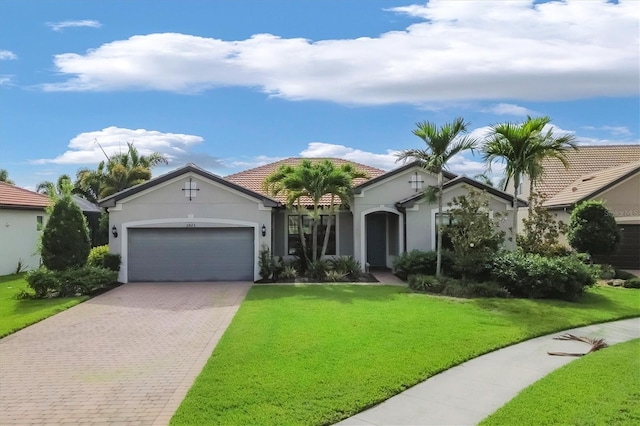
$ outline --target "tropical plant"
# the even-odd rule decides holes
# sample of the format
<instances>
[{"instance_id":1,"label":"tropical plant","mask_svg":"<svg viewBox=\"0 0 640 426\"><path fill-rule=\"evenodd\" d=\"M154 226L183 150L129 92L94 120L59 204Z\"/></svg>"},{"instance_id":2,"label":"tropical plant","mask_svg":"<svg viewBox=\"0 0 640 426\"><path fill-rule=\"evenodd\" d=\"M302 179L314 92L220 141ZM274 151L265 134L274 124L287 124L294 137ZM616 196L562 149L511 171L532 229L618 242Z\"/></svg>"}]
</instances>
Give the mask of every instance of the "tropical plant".
<instances>
[{"instance_id":1,"label":"tropical plant","mask_svg":"<svg viewBox=\"0 0 640 426\"><path fill-rule=\"evenodd\" d=\"M168 164L167 158L161 154L156 152L146 155L141 155L133 143L127 142L128 148L126 152L113 155L105 161L100 162L96 170L80 169L76 175L76 187L88 200L96 202L98 198L103 198L151 179L151 168L160 164Z\"/></svg>"},{"instance_id":2,"label":"tropical plant","mask_svg":"<svg viewBox=\"0 0 640 426\"><path fill-rule=\"evenodd\" d=\"M492 126L489 137L483 148L483 156L490 168L494 161L501 161L505 163L505 171L507 180L513 179L514 188L513 197L512 237L514 241L517 233L518 217L518 190L523 176L529 176L532 187L534 182L541 178L543 173L541 163L543 159L550 157L559 159L567 167L566 153L567 149L577 149L574 136L566 134L561 136L555 136L552 129L546 126L552 121L549 117L539 117L533 118L528 116L523 123L503 123Z\"/></svg>"},{"instance_id":3,"label":"tropical plant","mask_svg":"<svg viewBox=\"0 0 640 426\"><path fill-rule=\"evenodd\" d=\"M485 173L480 173L482 174L477 174L472 178L475 180L485 185L490 187L494 187L494 184L491 178Z\"/></svg>"},{"instance_id":4,"label":"tropical plant","mask_svg":"<svg viewBox=\"0 0 640 426\"><path fill-rule=\"evenodd\" d=\"M0 169L0 182L4 182L11 185L14 185L14 181L10 180L8 176L8 171L5 169Z\"/></svg>"},{"instance_id":5,"label":"tropical plant","mask_svg":"<svg viewBox=\"0 0 640 426\"><path fill-rule=\"evenodd\" d=\"M443 174L449 160L456 155L468 150L473 150L479 141L463 134L467 132L468 123L458 116L452 123L447 123L438 128L435 124L427 121L416 123L417 128L412 132L426 143L425 149L408 149L400 151L398 155L398 161L417 160L425 169L438 175L438 187L436 192L438 204L438 227L436 276L440 276L442 271L442 230L443 226L442 201L442 193L444 181Z\"/></svg>"},{"instance_id":6,"label":"tropical plant","mask_svg":"<svg viewBox=\"0 0 640 426\"><path fill-rule=\"evenodd\" d=\"M69 194L65 194L54 204L42 236L41 245L41 255L44 266L53 271L63 270L68 268L84 266L87 260L91 247L85 216Z\"/></svg>"},{"instance_id":7,"label":"tropical plant","mask_svg":"<svg viewBox=\"0 0 640 426\"><path fill-rule=\"evenodd\" d=\"M612 213L606 207L602 201L596 200L588 200L577 205L572 212L567 235L569 244L579 252L589 253L592 258L597 258L598 255L609 255L616 251L621 239L621 232Z\"/></svg>"},{"instance_id":8,"label":"tropical plant","mask_svg":"<svg viewBox=\"0 0 640 426\"><path fill-rule=\"evenodd\" d=\"M336 210L341 205L347 205L350 201L352 193L352 183L354 179L368 177L365 173L357 169L351 164L344 164L337 166L327 159L316 162L304 159L296 166L284 165L267 177L263 183L265 190L274 195L285 194L287 207L296 211L298 216L298 230L305 262L315 261L325 256L327 250L332 220ZM302 214L307 214L311 219L312 240L311 245L311 259L308 258L307 245L303 229ZM318 229L322 212L327 212L329 216L320 252L318 250ZM329 196L329 203L328 207L323 208L320 203L325 196ZM311 210L307 210L306 206L311 206Z\"/></svg>"},{"instance_id":9,"label":"tropical plant","mask_svg":"<svg viewBox=\"0 0 640 426\"><path fill-rule=\"evenodd\" d=\"M71 195L73 191L73 187L71 179L68 174L63 174L57 179L56 183L49 181L45 181L41 182L36 185L36 192L47 195L50 199L54 202L59 199L65 195Z\"/></svg>"}]
</instances>

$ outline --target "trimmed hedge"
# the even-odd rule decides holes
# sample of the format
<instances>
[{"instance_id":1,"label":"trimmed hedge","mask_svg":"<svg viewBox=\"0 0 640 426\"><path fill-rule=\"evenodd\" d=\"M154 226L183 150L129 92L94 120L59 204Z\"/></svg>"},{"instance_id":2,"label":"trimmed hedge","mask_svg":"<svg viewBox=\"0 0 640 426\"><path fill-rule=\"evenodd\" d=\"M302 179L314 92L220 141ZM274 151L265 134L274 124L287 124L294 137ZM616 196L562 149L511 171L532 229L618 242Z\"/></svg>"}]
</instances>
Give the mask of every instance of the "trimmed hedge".
<instances>
[{"instance_id":1,"label":"trimmed hedge","mask_svg":"<svg viewBox=\"0 0 640 426\"><path fill-rule=\"evenodd\" d=\"M33 289L35 293L34 298L57 297L65 297L90 294L100 289L107 288L117 282L117 272L102 267L86 266L68 269L61 271L54 271L44 268L37 269L29 273L26 278L29 287Z\"/></svg>"},{"instance_id":2,"label":"trimmed hedge","mask_svg":"<svg viewBox=\"0 0 640 426\"><path fill-rule=\"evenodd\" d=\"M568 300L576 300L584 291L588 287L594 285L599 274L598 268L585 264L579 256L573 255L559 258L545 257L535 254L526 254L519 252L508 252L496 257L493 261L493 269L492 274L495 281L506 289L515 297L533 298L537 299L546 298Z\"/></svg>"},{"instance_id":3,"label":"trimmed hedge","mask_svg":"<svg viewBox=\"0 0 640 426\"><path fill-rule=\"evenodd\" d=\"M87 265L90 266L99 267L103 266L103 260L105 255L109 253L109 245L103 245L97 246L92 248L89 253L87 260Z\"/></svg>"}]
</instances>

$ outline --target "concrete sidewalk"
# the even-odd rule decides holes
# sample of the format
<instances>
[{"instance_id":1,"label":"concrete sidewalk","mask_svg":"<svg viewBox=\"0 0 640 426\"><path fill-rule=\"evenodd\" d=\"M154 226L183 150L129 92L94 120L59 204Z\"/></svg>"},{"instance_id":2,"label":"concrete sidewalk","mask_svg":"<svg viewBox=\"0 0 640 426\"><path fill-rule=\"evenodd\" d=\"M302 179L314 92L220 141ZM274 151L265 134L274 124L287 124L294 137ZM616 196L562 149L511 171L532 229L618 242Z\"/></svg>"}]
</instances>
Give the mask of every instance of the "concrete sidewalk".
<instances>
[{"instance_id":1,"label":"concrete sidewalk","mask_svg":"<svg viewBox=\"0 0 640 426\"><path fill-rule=\"evenodd\" d=\"M619 321L582 327L532 339L476 358L437 375L401 393L374 407L342 421L338 425L466 425L477 424L513 398L523 389L558 368L578 358L562 356L549 356L546 351L585 353L591 346L581 342L552 340L557 336L565 333L603 339L611 345L640 337L640 318Z\"/></svg>"}]
</instances>

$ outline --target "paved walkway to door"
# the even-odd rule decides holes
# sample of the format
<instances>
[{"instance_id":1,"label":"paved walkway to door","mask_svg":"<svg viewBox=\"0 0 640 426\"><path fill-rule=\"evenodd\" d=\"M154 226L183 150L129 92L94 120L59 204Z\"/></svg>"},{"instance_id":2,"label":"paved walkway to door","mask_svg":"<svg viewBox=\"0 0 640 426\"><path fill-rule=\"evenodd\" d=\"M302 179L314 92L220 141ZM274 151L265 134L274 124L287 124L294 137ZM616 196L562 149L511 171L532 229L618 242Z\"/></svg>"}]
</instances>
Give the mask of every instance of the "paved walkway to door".
<instances>
[{"instance_id":1,"label":"paved walkway to door","mask_svg":"<svg viewBox=\"0 0 640 426\"><path fill-rule=\"evenodd\" d=\"M56 424L159 425L167 424L230 322L252 284L235 282L231 283L137 283L124 285L0 340L0 425Z\"/></svg>"}]
</instances>

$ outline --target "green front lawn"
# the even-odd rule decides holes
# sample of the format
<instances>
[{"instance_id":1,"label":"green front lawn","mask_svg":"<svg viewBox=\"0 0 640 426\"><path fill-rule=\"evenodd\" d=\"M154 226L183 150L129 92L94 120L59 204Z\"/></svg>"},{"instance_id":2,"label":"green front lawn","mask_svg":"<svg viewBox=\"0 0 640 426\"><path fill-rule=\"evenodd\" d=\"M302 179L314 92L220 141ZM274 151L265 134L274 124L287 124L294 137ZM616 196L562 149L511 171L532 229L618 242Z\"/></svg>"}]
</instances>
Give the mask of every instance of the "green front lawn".
<instances>
[{"instance_id":1,"label":"green front lawn","mask_svg":"<svg viewBox=\"0 0 640 426\"><path fill-rule=\"evenodd\" d=\"M481 423L483 425L511 425L516 418L519 425L640 425L640 339L628 342L619 344L588 355L559 369L525 389L519 395Z\"/></svg>"},{"instance_id":2,"label":"green front lawn","mask_svg":"<svg viewBox=\"0 0 640 426\"><path fill-rule=\"evenodd\" d=\"M252 288L233 321L172 420L172 424L278 424L330 424L350 416L442 371L486 352L536 336L577 326L640 315L640 291L612 288L596 288L589 290L579 303L507 299L459 300L412 293L405 288L392 286L331 286L257 286Z\"/></svg>"},{"instance_id":3,"label":"green front lawn","mask_svg":"<svg viewBox=\"0 0 640 426\"><path fill-rule=\"evenodd\" d=\"M87 296L80 297L45 299L26 299L18 300L15 296L22 290L28 290L27 282L24 278L25 274L15 274L0 277L0 337L3 337L14 332L71 307L87 299Z\"/></svg>"}]
</instances>

